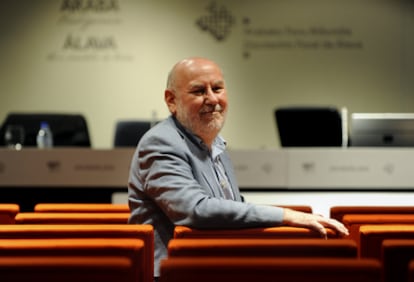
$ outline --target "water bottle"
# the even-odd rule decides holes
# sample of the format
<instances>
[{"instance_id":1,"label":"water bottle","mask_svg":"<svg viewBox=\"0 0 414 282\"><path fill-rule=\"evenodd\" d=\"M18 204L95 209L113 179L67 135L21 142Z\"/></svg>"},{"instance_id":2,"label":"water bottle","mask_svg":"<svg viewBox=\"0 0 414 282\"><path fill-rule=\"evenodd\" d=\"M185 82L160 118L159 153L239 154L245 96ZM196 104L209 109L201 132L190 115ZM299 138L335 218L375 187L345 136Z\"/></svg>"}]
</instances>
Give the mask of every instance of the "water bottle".
<instances>
[{"instance_id":1,"label":"water bottle","mask_svg":"<svg viewBox=\"0 0 414 282\"><path fill-rule=\"evenodd\" d=\"M37 140L36 138L38 148L44 149L47 148L52 148L53 146L53 135L48 123L46 122L41 122L40 128L37 135Z\"/></svg>"}]
</instances>

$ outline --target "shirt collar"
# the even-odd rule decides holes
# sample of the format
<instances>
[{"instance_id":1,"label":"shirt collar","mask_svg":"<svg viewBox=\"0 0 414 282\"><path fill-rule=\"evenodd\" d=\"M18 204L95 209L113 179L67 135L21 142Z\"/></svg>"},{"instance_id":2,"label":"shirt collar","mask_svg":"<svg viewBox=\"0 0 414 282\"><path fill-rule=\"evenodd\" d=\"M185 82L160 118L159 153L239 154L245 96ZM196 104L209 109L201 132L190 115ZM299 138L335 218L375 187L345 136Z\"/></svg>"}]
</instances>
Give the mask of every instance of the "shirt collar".
<instances>
[{"instance_id":1,"label":"shirt collar","mask_svg":"<svg viewBox=\"0 0 414 282\"><path fill-rule=\"evenodd\" d=\"M221 136L217 136L214 141L212 146L212 150L211 154L213 159L216 159L217 157L218 156L224 152L226 148L226 142Z\"/></svg>"},{"instance_id":2,"label":"shirt collar","mask_svg":"<svg viewBox=\"0 0 414 282\"><path fill-rule=\"evenodd\" d=\"M225 151L226 147L226 142L219 134L214 140L211 149L211 156L214 160L221 154ZM205 143L199 137L195 135L191 132L189 130L185 129L187 132L189 134L195 139L201 148L207 151L209 151L209 149Z\"/></svg>"}]
</instances>

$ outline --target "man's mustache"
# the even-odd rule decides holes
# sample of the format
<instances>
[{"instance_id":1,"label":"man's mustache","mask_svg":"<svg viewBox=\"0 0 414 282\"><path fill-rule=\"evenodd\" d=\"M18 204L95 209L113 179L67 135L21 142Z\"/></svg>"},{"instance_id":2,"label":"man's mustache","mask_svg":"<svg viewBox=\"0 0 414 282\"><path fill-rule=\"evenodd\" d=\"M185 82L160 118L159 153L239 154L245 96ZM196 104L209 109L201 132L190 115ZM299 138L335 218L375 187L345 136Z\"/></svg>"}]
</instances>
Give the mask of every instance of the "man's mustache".
<instances>
[{"instance_id":1,"label":"man's mustache","mask_svg":"<svg viewBox=\"0 0 414 282\"><path fill-rule=\"evenodd\" d=\"M207 106L203 107L203 109L199 112L204 113L210 113L217 112L221 113L223 111L223 107L219 104L217 104L213 106Z\"/></svg>"}]
</instances>

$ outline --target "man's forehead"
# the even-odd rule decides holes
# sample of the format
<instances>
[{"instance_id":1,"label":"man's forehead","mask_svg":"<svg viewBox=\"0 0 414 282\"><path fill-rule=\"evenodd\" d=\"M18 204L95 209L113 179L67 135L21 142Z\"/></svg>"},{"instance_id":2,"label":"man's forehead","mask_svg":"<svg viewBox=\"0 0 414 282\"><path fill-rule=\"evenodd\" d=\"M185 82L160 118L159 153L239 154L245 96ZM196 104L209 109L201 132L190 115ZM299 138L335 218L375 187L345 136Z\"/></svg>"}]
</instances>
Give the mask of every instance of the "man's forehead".
<instances>
[{"instance_id":1,"label":"man's forehead","mask_svg":"<svg viewBox=\"0 0 414 282\"><path fill-rule=\"evenodd\" d=\"M224 84L224 80L222 79L215 79L211 80L193 80L189 82L189 86L192 87L201 87L207 84L216 85L222 85Z\"/></svg>"}]
</instances>

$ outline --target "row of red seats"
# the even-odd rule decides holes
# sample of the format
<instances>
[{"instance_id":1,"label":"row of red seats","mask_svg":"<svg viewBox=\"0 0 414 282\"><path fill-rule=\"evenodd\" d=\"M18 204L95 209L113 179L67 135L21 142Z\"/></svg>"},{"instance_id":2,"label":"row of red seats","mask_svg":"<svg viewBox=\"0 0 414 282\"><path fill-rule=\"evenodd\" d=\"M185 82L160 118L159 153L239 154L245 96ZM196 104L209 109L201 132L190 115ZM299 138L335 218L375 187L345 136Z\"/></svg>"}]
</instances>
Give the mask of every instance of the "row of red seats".
<instances>
[{"instance_id":1,"label":"row of red seats","mask_svg":"<svg viewBox=\"0 0 414 282\"><path fill-rule=\"evenodd\" d=\"M39 203L34 208L34 212L47 212L51 213L56 212L73 212L96 213L108 212L109 213L129 213L129 208L127 204L97 203ZM330 217L342 221L345 215L354 214L414 214L414 206L334 206L330 208ZM20 211L18 204L0 204L0 223L11 223L14 218ZM313 207L305 205L296 205L294 206L286 206L294 209L311 213Z\"/></svg>"},{"instance_id":2,"label":"row of red seats","mask_svg":"<svg viewBox=\"0 0 414 282\"><path fill-rule=\"evenodd\" d=\"M108 219L109 214L112 215L118 213L118 219L121 219L121 225L132 227L133 225L125 225L129 212L127 205L97 204L69 204L63 205L67 209L64 212L56 210L59 205L62 209L62 204L41 204L34 213L24 213L14 212L14 223L20 223L14 225L22 227L22 223L26 225L26 229L30 229L33 230L39 227L38 231L43 228L45 228L44 224L47 216L61 214L53 220L48 219L47 223L52 223L49 228L54 228L61 229L61 234L67 234L62 236L72 238L77 231L72 232L69 230L75 230L79 229L80 225L75 226L77 227L67 225L66 229L61 225L56 225L58 221L63 219L66 220L74 215L79 215L80 212L84 213L83 217L89 217L89 219L98 218L95 228L100 228L103 223L107 223L111 223L113 228L118 228L115 226L116 220L110 216ZM361 238L359 241L352 237L344 239L338 240L335 239L335 235L332 230L328 230L328 233L331 240L315 240L317 241L333 243L337 241L341 241L341 244L354 244L354 248L350 248L359 253L359 257L365 260L375 259L376 262L380 261L380 268L382 272L388 273L383 266L385 266L386 262L385 256L382 255L384 246L393 245L389 243L385 244L385 240L380 241L372 239L367 235L370 226L365 226L366 222L362 221L363 216L370 217L369 213L376 213L375 209L381 207L355 207L353 212L357 212L357 215L353 216L360 221L355 221L359 227L354 230L358 230L358 234ZM286 240L289 238L302 239L297 241L298 246L297 250L305 250L304 246L306 240L312 240L317 238L317 234L307 229L302 228L282 227L276 227L274 228L262 228L254 229L232 230L209 230L206 232L210 232L210 236L215 239L222 238L223 234L227 238L234 238L235 235L239 234L239 238L252 238L252 235L256 234L254 238L265 238L269 239L271 238L275 239L276 238ZM403 226L406 230L404 234L408 236L412 236L413 230L408 227L410 222L409 221L410 213L414 212L414 207L386 207L385 212L383 210L379 211L382 213L388 212L393 214L394 219L389 215L376 215L377 219L382 218L389 219L388 222L394 224L388 228L389 233L392 231L399 231ZM175 231L175 238L190 236L200 239L205 230L195 230L184 227L177 227ZM365 240L371 244L367 250L376 252L375 256L363 254L361 246L367 246L368 243L365 243ZM352 220L352 216L348 214L337 218L347 224L351 224ZM405 224L402 226L396 225L395 218L398 218L401 213L407 213L402 218L406 221L400 222ZM27 224L31 221L21 221L24 218L29 218L33 219L42 212L44 214L39 216L42 219L36 218L35 226L33 220L31 222L32 226ZM12 225L6 225L2 236L0 233L0 242L5 234L10 231L9 227L13 228ZM404 274L407 278L409 274L407 272L408 266L400 264L396 264L400 267L402 266L405 270ZM149 281L152 277L152 272L147 271L146 277L144 281ZM88 221L84 219L82 228L93 228L89 225ZM378 229L378 224L382 224L383 229L388 226L379 220L377 220L376 226ZM109 205L113 209L112 211L104 210L104 205ZM274 260L274 263L277 263L277 257L271 255L267 258ZM74 220L70 221L66 221L65 224L75 224ZM375 264L368 263L371 270ZM152 254L153 249L150 251L146 251L148 258L148 254ZM81 239L86 233L90 231L85 231L84 235L78 235ZM106 224L107 232L111 233L113 231L108 231L109 226ZM27 234L20 233L20 236L25 237ZM410 257L408 256L405 261L408 263ZM125 214L125 218L120 217L121 214ZM301 259L302 264L306 262L306 260ZM0 205L0 211L3 211L1 203ZM362 238L363 234L365 234L366 240ZM224 240L214 240L218 242L222 241L226 243ZM96 234L89 237L96 238ZM309 262L311 262L313 258L308 258ZM395 257L392 261L399 261ZM298 206L297 209L300 209L304 207ZM152 261L152 256L147 261ZM324 245L327 250L328 244ZM387 281L398 281L396 280L384 280ZM361 208L362 208L362 212L357 210ZM301 254L302 258L307 256ZM297 258L292 261L299 261ZM83 211L78 209L83 207ZM307 210L311 213L311 208ZM19 227L15 227L17 232ZM239 263L243 266L243 261ZM145 269L149 269L151 267L145 267ZM270 240L274 242L279 240ZM399 239L398 241L399 245L401 242ZM373 268L377 269L378 265ZM91 216L94 211L96 213ZM10 232L6 237L10 236ZM356 236L354 232L352 236ZM312 254L311 250L308 254ZM370 215L375 219L375 216ZM10 216L12 218L12 211ZM306 267L303 265L299 267ZM103 219L106 218L106 222ZM395 237L401 239L401 237ZM184 259L181 256L180 259ZM386 264L390 266L390 263ZM381 260L378 259L379 256Z\"/></svg>"},{"instance_id":3,"label":"row of red seats","mask_svg":"<svg viewBox=\"0 0 414 282\"><path fill-rule=\"evenodd\" d=\"M105 204L91 204L40 204L36 206L34 212L20 212L19 206L15 204L0 204L0 220L2 224L0 228L0 281L40 281L44 282L53 281L81 281L153 282L154 233L152 225L128 225L129 210L127 205Z\"/></svg>"},{"instance_id":4,"label":"row of red seats","mask_svg":"<svg viewBox=\"0 0 414 282\"><path fill-rule=\"evenodd\" d=\"M381 273L382 281L391 282L407 282L410 275L414 279L413 273L414 269L407 267L414 258L414 224L396 225L380 224L382 225L363 225L360 229L360 247L354 239L332 237L328 240L318 239L310 233L302 233L306 231L299 228L292 230L282 230L289 227L240 230L194 230L187 227L179 226L175 228L175 239L169 243L169 253L173 259L177 257L227 257L234 256L239 257L245 255L252 257L295 257L308 258L309 262L301 260L299 268L309 266L316 257L321 265L326 257L335 258L353 258L359 261L375 261L377 270ZM169 261L164 268L172 267ZM349 268L356 267L351 265L355 262L350 262ZM348 276L358 272L349 272ZM414 267L413 262L410 267ZM290 263L294 264L294 260Z\"/></svg>"},{"instance_id":5,"label":"row of red seats","mask_svg":"<svg viewBox=\"0 0 414 282\"><path fill-rule=\"evenodd\" d=\"M79 220L86 224L89 223L104 223L106 224L127 223L130 211L127 204L97 203L39 203L34 208L34 212L20 212L20 207L16 204L0 204L0 224L11 224L44 223L44 221L49 220L49 223L60 222L70 223L71 219L75 213L82 213L77 220ZM73 214L70 216L66 215L68 214Z\"/></svg>"},{"instance_id":6,"label":"row of red seats","mask_svg":"<svg viewBox=\"0 0 414 282\"><path fill-rule=\"evenodd\" d=\"M115 282L152 281L146 277L148 270L144 241L138 238L106 238L102 237L90 238L72 238L65 236L58 238L50 236L34 238L27 236L23 239L0 239L0 281L15 282L32 281L53 282L57 281L72 282L83 282L100 281Z\"/></svg>"},{"instance_id":7,"label":"row of red seats","mask_svg":"<svg viewBox=\"0 0 414 282\"><path fill-rule=\"evenodd\" d=\"M188 280L183 277L205 277L197 281L217 280L214 269L218 269L225 273L230 273L238 281L252 281L248 279L266 279L262 272L278 281L368 281L401 282L414 281L414 207L336 207L331 210L331 217L338 219L350 228L351 232L349 238L335 239L335 234L329 233L331 240L308 239L315 235L311 231L307 233L299 228L294 228L295 235L286 227L277 228L279 232L286 228L285 232L278 233L279 237L272 233L273 228L259 230L251 229L241 231L237 230L197 230L180 226L175 229L175 239L170 242L169 249L169 257L162 263L162 281L167 282L177 279L184 282ZM255 260L260 257L260 265L252 263L250 267L248 262ZM269 240L257 240L251 238L266 238ZM280 238L275 241L269 238ZM347 273L341 267L348 269Z\"/></svg>"},{"instance_id":8,"label":"row of red seats","mask_svg":"<svg viewBox=\"0 0 414 282\"><path fill-rule=\"evenodd\" d=\"M69 213L86 213L82 216L79 216L79 220L81 220L85 223L123 223L127 221L130 212L127 204L97 203L40 203L34 206L34 212L20 212L20 207L16 204L0 204L0 224L27 223L37 223L36 220L41 221L48 219L50 223L57 222L70 221L70 217L63 215ZM288 206L288 207L305 212L312 212L312 207L305 205ZM38 215L38 213L48 213L45 216ZM91 213L96 215L88 215Z\"/></svg>"}]
</instances>

